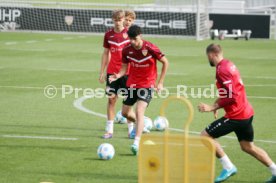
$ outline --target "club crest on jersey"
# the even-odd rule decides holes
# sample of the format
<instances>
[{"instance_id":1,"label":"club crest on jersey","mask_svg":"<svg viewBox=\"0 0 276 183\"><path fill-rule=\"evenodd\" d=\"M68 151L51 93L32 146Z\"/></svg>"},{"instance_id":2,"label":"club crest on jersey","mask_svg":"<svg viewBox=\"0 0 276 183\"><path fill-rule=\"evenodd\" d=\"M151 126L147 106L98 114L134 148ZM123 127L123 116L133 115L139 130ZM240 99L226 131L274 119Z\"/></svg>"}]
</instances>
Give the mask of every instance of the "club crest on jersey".
<instances>
[{"instance_id":1,"label":"club crest on jersey","mask_svg":"<svg viewBox=\"0 0 276 183\"><path fill-rule=\"evenodd\" d=\"M128 34L127 33L123 33L123 37L125 40L128 36Z\"/></svg>"},{"instance_id":2,"label":"club crest on jersey","mask_svg":"<svg viewBox=\"0 0 276 183\"><path fill-rule=\"evenodd\" d=\"M142 49L142 53L145 57L148 53L148 50L144 49L143 51Z\"/></svg>"}]
</instances>

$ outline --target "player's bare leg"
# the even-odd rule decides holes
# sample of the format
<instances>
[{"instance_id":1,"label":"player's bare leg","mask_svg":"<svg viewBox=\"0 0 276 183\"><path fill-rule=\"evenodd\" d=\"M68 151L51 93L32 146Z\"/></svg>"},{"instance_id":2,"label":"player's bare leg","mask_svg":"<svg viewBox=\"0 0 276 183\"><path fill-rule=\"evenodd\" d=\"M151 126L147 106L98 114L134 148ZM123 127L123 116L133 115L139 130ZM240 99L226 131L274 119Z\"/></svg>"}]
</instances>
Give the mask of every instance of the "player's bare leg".
<instances>
[{"instance_id":1,"label":"player's bare leg","mask_svg":"<svg viewBox=\"0 0 276 183\"><path fill-rule=\"evenodd\" d=\"M253 156L254 157L266 166L268 167L273 163L272 161L266 152L262 149L258 147L252 142L244 141L240 141L240 146L243 151Z\"/></svg>"},{"instance_id":2,"label":"player's bare leg","mask_svg":"<svg viewBox=\"0 0 276 183\"><path fill-rule=\"evenodd\" d=\"M237 169L233 163L231 161L224 151L220 144L212 137L205 131L207 130L203 130L201 133L201 137L202 136L208 137L212 139L215 145L216 151L216 156L220 161L223 167L223 169L218 177L216 178L215 183L218 183L224 181L230 177L231 176L237 173Z\"/></svg>"},{"instance_id":3,"label":"player's bare leg","mask_svg":"<svg viewBox=\"0 0 276 183\"><path fill-rule=\"evenodd\" d=\"M208 137L212 139L215 145L216 151L216 156L217 158L221 158L221 157L225 156L225 153L220 144L212 137L204 130L201 132L201 136L203 136Z\"/></svg>"},{"instance_id":4,"label":"player's bare leg","mask_svg":"<svg viewBox=\"0 0 276 183\"><path fill-rule=\"evenodd\" d=\"M269 168L272 174L272 178L266 182L270 183L271 181L271 183L276 182L276 166L274 162L271 159L267 153L267 152L262 149L258 147L252 142L244 141L240 141L240 146L243 151L249 154L254 157L258 160L263 164Z\"/></svg>"},{"instance_id":5,"label":"player's bare leg","mask_svg":"<svg viewBox=\"0 0 276 183\"><path fill-rule=\"evenodd\" d=\"M128 136L129 138L133 138L135 137L131 137L131 133L134 133L133 129L134 130L135 130L134 127L134 123L132 123L136 121L136 116L132 108L132 106L123 105L122 108L122 114L126 119L127 117L128 129Z\"/></svg>"},{"instance_id":6,"label":"player's bare leg","mask_svg":"<svg viewBox=\"0 0 276 183\"><path fill-rule=\"evenodd\" d=\"M139 146L140 139L143 132L144 124L144 114L148 104L147 102L140 100L137 101L136 110L136 133L133 145L131 147L132 152L136 155L138 154Z\"/></svg>"},{"instance_id":7,"label":"player's bare leg","mask_svg":"<svg viewBox=\"0 0 276 183\"><path fill-rule=\"evenodd\" d=\"M104 138L112 138L113 134L113 126L115 114L115 106L117 99L117 95L116 95L112 94L114 95L108 96L107 111L107 119L106 128L106 132L103 137Z\"/></svg>"},{"instance_id":8,"label":"player's bare leg","mask_svg":"<svg viewBox=\"0 0 276 183\"><path fill-rule=\"evenodd\" d=\"M134 128L134 122L133 122L129 120L127 120L128 130L128 137L131 138L130 134L134 131L132 130L136 130Z\"/></svg>"},{"instance_id":9,"label":"player's bare leg","mask_svg":"<svg viewBox=\"0 0 276 183\"><path fill-rule=\"evenodd\" d=\"M136 115L132 109L132 106L130 106L123 104L122 109L122 115L130 121L132 121L136 122Z\"/></svg>"}]
</instances>

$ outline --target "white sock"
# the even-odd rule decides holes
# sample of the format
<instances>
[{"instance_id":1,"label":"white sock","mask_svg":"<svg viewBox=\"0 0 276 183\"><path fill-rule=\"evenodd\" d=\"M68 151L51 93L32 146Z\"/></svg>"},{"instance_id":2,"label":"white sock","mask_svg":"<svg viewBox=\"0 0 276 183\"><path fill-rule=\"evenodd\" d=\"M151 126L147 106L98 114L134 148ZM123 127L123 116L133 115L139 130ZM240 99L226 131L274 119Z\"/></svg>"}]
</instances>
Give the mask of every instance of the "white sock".
<instances>
[{"instance_id":1,"label":"white sock","mask_svg":"<svg viewBox=\"0 0 276 183\"><path fill-rule=\"evenodd\" d=\"M233 164L227 155L224 155L223 157L219 159L223 167L223 169L230 170L235 166Z\"/></svg>"},{"instance_id":2,"label":"white sock","mask_svg":"<svg viewBox=\"0 0 276 183\"><path fill-rule=\"evenodd\" d=\"M108 133L112 133L113 135L113 120L108 120L106 123L106 132Z\"/></svg>"},{"instance_id":3,"label":"white sock","mask_svg":"<svg viewBox=\"0 0 276 183\"><path fill-rule=\"evenodd\" d=\"M269 167L270 170L273 176L276 176L276 164L274 163L272 163Z\"/></svg>"},{"instance_id":4,"label":"white sock","mask_svg":"<svg viewBox=\"0 0 276 183\"><path fill-rule=\"evenodd\" d=\"M128 133L130 134L132 131L134 127L134 123L133 122L129 122L128 125Z\"/></svg>"},{"instance_id":5,"label":"white sock","mask_svg":"<svg viewBox=\"0 0 276 183\"><path fill-rule=\"evenodd\" d=\"M139 147L140 137L135 137L134 142L134 144L138 147Z\"/></svg>"}]
</instances>

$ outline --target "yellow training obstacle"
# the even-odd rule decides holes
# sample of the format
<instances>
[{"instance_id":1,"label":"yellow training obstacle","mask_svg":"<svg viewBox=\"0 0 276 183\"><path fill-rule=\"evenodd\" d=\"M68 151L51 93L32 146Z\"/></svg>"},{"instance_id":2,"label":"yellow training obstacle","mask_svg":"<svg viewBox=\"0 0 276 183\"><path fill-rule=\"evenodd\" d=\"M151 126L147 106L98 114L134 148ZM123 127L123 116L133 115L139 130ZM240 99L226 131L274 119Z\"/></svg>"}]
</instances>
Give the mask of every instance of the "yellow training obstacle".
<instances>
[{"instance_id":1,"label":"yellow training obstacle","mask_svg":"<svg viewBox=\"0 0 276 183\"><path fill-rule=\"evenodd\" d=\"M138 158L139 162L139 173L138 177L139 183L214 183L214 177L215 155L215 149L214 145L210 139L197 136L189 136L189 127L193 118L193 108L189 100L185 98L172 96L166 99L161 106L160 115L165 117L165 111L171 101L179 101L187 107L189 114L184 127L184 134L170 134L167 129L163 135L153 135L149 134L143 135L140 142L140 146Z\"/></svg>"}]
</instances>

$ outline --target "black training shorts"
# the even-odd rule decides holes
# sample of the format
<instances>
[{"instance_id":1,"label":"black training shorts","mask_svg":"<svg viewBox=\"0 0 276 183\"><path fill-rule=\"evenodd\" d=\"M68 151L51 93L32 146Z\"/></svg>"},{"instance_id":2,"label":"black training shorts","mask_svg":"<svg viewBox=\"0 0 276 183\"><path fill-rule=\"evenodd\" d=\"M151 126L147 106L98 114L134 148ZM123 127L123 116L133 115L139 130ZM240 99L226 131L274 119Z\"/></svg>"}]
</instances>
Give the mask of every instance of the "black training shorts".
<instances>
[{"instance_id":1,"label":"black training shorts","mask_svg":"<svg viewBox=\"0 0 276 183\"><path fill-rule=\"evenodd\" d=\"M253 118L253 116L248 119L242 120L236 120L230 119L223 117L215 121L205 128L206 131L211 137L216 138L223 136L232 132L236 132L235 133L239 141L245 140L246 141L253 142L254 136L254 132L252 124Z\"/></svg>"},{"instance_id":2,"label":"black training shorts","mask_svg":"<svg viewBox=\"0 0 276 183\"><path fill-rule=\"evenodd\" d=\"M118 95L119 95L120 91L120 89L126 89L126 83L128 78L129 77L125 75L118 79L110 83L109 81L109 77L113 74L107 74L106 81L106 94L109 96L113 94Z\"/></svg>"},{"instance_id":3,"label":"black training shorts","mask_svg":"<svg viewBox=\"0 0 276 183\"><path fill-rule=\"evenodd\" d=\"M141 100L149 104L151 100L152 96L153 88L128 88L128 92L126 97L123 102L123 104L130 106L134 105L138 100Z\"/></svg>"}]
</instances>

